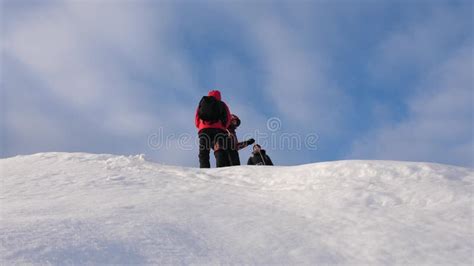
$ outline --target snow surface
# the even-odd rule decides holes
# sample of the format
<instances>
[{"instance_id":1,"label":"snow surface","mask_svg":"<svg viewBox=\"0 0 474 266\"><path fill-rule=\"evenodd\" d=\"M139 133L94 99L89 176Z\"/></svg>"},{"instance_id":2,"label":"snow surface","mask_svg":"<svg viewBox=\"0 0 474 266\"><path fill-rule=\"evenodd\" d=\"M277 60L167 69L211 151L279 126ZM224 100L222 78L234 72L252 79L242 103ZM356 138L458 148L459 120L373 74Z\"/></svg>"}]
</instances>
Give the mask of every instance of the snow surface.
<instances>
[{"instance_id":1,"label":"snow surface","mask_svg":"<svg viewBox=\"0 0 474 266\"><path fill-rule=\"evenodd\" d=\"M473 265L473 209L472 200L474 173L472 169L435 164L386 161L337 161L290 167L263 167L247 166L206 170L162 165L146 161L142 156L122 156L75 153L44 153L26 156L19 156L0 160L1 182L0 262L6 265L27 263L50 264L317 264L371 265Z\"/></svg>"}]
</instances>

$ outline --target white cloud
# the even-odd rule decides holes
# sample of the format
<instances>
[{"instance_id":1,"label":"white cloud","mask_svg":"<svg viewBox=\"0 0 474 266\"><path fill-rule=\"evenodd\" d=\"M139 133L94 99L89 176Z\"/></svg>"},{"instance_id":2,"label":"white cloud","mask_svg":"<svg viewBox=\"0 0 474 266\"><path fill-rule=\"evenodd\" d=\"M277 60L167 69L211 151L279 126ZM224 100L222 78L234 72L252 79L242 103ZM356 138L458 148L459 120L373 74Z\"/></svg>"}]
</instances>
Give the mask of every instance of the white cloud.
<instances>
[{"instance_id":1,"label":"white cloud","mask_svg":"<svg viewBox=\"0 0 474 266\"><path fill-rule=\"evenodd\" d=\"M330 132L340 127L342 111L346 108L348 99L328 78L329 74L324 70L325 66L322 59L315 50L310 51L299 43L298 36L291 34L291 29L275 20L266 19L257 23L255 35L258 39L261 51L264 56L265 67L268 72L264 89L267 95L272 98L274 103L283 115L291 120L307 126L312 125L320 131Z\"/></svg>"},{"instance_id":2,"label":"white cloud","mask_svg":"<svg viewBox=\"0 0 474 266\"><path fill-rule=\"evenodd\" d=\"M417 93L407 103L409 109L408 118L398 123L385 125L371 132L365 138L355 141L352 153L348 158L369 158L441 162L453 164L474 166L474 123L473 119L474 109L474 81L472 76L474 59L471 45L458 50L452 57L442 64L434 68L430 73L425 76L417 89Z\"/></svg>"},{"instance_id":3,"label":"white cloud","mask_svg":"<svg viewBox=\"0 0 474 266\"><path fill-rule=\"evenodd\" d=\"M7 84L11 84L14 77L33 79L38 83L33 86L20 88L6 86L8 96L7 101L6 124L11 130L9 134L15 137L16 142L55 142L70 135L70 122L58 116L62 112L71 112L75 114L75 123L81 124L83 129L96 132L97 136L88 133L88 138L101 138L100 134L110 134L110 136L144 136L160 125L172 119L173 110L169 108L159 108L172 103L159 95L163 90L157 90L156 107L144 107L144 91L150 90L150 84L144 84L144 79L162 86L171 87L182 93L192 93L196 87L192 76L190 64L183 55L174 48L173 39L168 37L174 15L169 5L154 6L143 3L123 2L116 4L109 2L88 2L66 1L42 6L26 7L8 11L17 12L17 16L9 14L2 37L5 42L1 52L11 60L1 62L2 66L10 71L21 68L22 74L7 77ZM54 135L40 129L33 133L31 120L39 121L36 116L25 115L35 113L41 116L42 125L54 125L55 138L49 138ZM30 101L26 99L38 93L25 94L24 91L35 91L44 90L39 94L44 96L45 101ZM64 110L57 109L55 114L39 111L49 105L61 106ZM182 103L174 102L174 108L189 108ZM21 65L21 67L12 67L11 62ZM139 79L133 77L134 73L138 73ZM22 106L22 102L32 103ZM35 145L31 145L31 150L35 150ZM185 121L177 124L182 126Z\"/></svg>"},{"instance_id":4,"label":"white cloud","mask_svg":"<svg viewBox=\"0 0 474 266\"><path fill-rule=\"evenodd\" d=\"M472 26L472 22L464 20L463 12L467 11L452 7L433 5L426 5L423 12L414 12L404 20L400 22L394 30L388 32L388 36L374 49L374 55L369 61L369 66L371 77L379 81L388 82L396 81L405 75L412 76L417 73L426 73L434 65L445 59L445 52L458 45L459 40L465 37L469 34L466 29ZM385 88L382 85L380 89Z\"/></svg>"},{"instance_id":5,"label":"white cloud","mask_svg":"<svg viewBox=\"0 0 474 266\"><path fill-rule=\"evenodd\" d=\"M278 111L274 114L300 131L316 130L320 133L331 133L343 126L343 114L352 107L350 100L338 86L328 70L329 64L324 55L324 49L318 46L318 40L311 40L307 35L319 35L321 31L311 28L311 33L303 26L310 22L305 17L312 15L307 12L308 5L287 5L289 11L282 13L278 6L256 5L251 7L241 6L233 6L225 8L231 15L243 25L245 42L254 52L258 59L258 73L256 73L263 82L261 92L266 99ZM320 10L316 10L317 15Z\"/></svg>"},{"instance_id":6,"label":"white cloud","mask_svg":"<svg viewBox=\"0 0 474 266\"><path fill-rule=\"evenodd\" d=\"M42 148L37 143L47 143L69 150L70 144L58 141L70 137L72 130L81 129L77 134L84 143L110 142L102 149L123 152L144 149L147 135L165 126L167 134L196 132L193 124L195 101L210 88L197 87L210 83L221 89L233 112L239 114L243 120L240 135L258 129L265 130L267 116L280 116L285 130L301 133L311 131L332 138L349 128L346 115L355 109L351 100L338 85L338 76L330 62L332 44L345 45L346 36L338 32L348 22L338 23L339 17L348 14L351 21L356 21L366 14L351 6L335 5L318 5L296 4L272 5L212 4L208 7L202 3L194 5L147 1L54 1L47 5L23 6L8 13L2 36L2 52L10 59L1 63L3 68L22 73L6 77L7 85L15 78L33 80L20 88L8 86L6 126L11 129L6 137L16 136L14 142L30 143L32 152ZM371 61L374 78L384 78L406 68L423 74L431 69L432 76L425 75L425 80L436 80L436 84L422 83L417 90L424 92L407 100L410 117L398 124L389 124L370 133L368 138L356 141L353 155L377 158L396 157L400 159L447 160L443 157L426 156L447 148L459 160L469 154L464 147L472 147L472 132L461 125L473 126L466 118L472 116L456 114L472 109L472 99L465 85L473 82L452 65L462 65L462 57L445 64L445 70L430 68L445 59L440 51L448 50L466 27L456 16L456 12L451 13L440 10L435 11L425 22L399 29L380 44ZM150 157L168 162L175 159L177 164L196 165L196 151L185 153L179 150L153 151ZM215 51L200 51L212 48L214 34L218 40L231 36L230 41L239 41L235 46L249 58L242 59L227 43ZM462 77L466 78L458 91L451 87ZM31 129L32 121L42 121L36 133ZM299 160L308 154L293 152L292 159ZM376 109L389 113L394 111L376 103ZM201 8L196 16L183 10L187 9ZM207 62L196 62L194 57L208 56ZM185 42L200 38L196 48ZM119 143L112 137L127 138L127 143ZM424 135L433 130L437 131L428 138ZM285 158L287 151L280 151L281 158ZM213 23L222 23L221 27L214 28ZM451 137L461 141L452 144ZM72 121L77 126L73 129L69 126ZM416 148L406 155L406 149ZM454 78L449 82L447 72ZM449 132L444 128L451 123ZM325 26L313 27L316 23ZM369 137L377 139L374 143Z\"/></svg>"},{"instance_id":7,"label":"white cloud","mask_svg":"<svg viewBox=\"0 0 474 266\"><path fill-rule=\"evenodd\" d=\"M473 144L474 133L473 108L474 100L473 65L472 26L465 19L463 15L466 11L450 7L429 7L424 15L420 14L413 20L409 20L399 24L400 28L390 34L381 43L370 61L372 74L380 82L384 82L390 85L396 79L407 74L413 78L413 82L403 83L406 87L399 89L409 93L401 93L399 97L403 100L408 111L401 121L382 121L380 128L372 128L364 137L354 140L352 150L348 158L388 159L442 162L452 164L474 166ZM375 104L374 112L387 109ZM376 113L375 117L387 117ZM471 28L471 32L465 31Z\"/></svg>"},{"instance_id":8,"label":"white cloud","mask_svg":"<svg viewBox=\"0 0 474 266\"><path fill-rule=\"evenodd\" d=\"M19 153L28 153L31 147L38 147L41 149L60 150L63 145L70 141L76 141L73 139L68 137L64 134L60 133L62 132L61 125L54 120L47 117L44 113L39 110L34 111L28 108L9 114L10 117L7 130L14 133L12 138L7 139L6 147L2 147L8 149L12 144L15 145L15 150Z\"/></svg>"}]
</instances>

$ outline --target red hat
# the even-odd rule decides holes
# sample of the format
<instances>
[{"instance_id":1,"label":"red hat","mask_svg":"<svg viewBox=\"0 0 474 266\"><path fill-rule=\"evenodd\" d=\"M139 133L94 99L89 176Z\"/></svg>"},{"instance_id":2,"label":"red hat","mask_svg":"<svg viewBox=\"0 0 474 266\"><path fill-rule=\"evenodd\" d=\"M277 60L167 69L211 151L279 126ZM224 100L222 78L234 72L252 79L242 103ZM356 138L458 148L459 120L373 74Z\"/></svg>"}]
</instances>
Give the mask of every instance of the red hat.
<instances>
[{"instance_id":1,"label":"red hat","mask_svg":"<svg viewBox=\"0 0 474 266\"><path fill-rule=\"evenodd\" d=\"M220 91L216 90L211 90L210 92L209 90L208 96L211 96L215 98L220 101L221 99L221 95Z\"/></svg>"}]
</instances>

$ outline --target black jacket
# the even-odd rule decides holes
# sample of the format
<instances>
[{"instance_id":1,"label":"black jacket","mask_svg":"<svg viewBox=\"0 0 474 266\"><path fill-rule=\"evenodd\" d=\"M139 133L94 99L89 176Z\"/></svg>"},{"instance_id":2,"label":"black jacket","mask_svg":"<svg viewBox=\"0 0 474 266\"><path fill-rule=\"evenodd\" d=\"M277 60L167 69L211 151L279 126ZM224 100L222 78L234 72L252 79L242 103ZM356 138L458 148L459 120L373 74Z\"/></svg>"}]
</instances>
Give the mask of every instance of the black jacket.
<instances>
[{"instance_id":1,"label":"black jacket","mask_svg":"<svg viewBox=\"0 0 474 266\"><path fill-rule=\"evenodd\" d=\"M229 165L234 166L240 165L240 159L238 151L250 145L252 142L249 140L241 142L238 142L237 136L235 130L235 128L231 127L229 127L228 131L230 146L228 150L229 158L231 164Z\"/></svg>"},{"instance_id":2,"label":"black jacket","mask_svg":"<svg viewBox=\"0 0 474 266\"><path fill-rule=\"evenodd\" d=\"M242 149L245 148L250 145L249 141L238 142L237 136L236 133L235 128L229 127L227 131L228 131L228 133L230 141L230 145L229 149L237 151Z\"/></svg>"},{"instance_id":3,"label":"black jacket","mask_svg":"<svg viewBox=\"0 0 474 266\"><path fill-rule=\"evenodd\" d=\"M248 160L247 164L250 165L273 165L273 163L268 155L266 155L266 151L265 150L261 150L260 153L253 153L251 157Z\"/></svg>"}]
</instances>

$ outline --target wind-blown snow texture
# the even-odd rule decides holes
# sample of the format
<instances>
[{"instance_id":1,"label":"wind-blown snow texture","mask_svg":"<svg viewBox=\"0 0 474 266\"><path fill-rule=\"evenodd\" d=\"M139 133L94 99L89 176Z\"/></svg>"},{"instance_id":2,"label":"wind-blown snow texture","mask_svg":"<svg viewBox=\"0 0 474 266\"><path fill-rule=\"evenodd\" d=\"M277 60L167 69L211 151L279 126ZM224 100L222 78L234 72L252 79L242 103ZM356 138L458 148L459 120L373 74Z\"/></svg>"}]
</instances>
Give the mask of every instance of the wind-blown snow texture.
<instances>
[{"instance_id":1,"label":"wind-blown snow texture","mask_svg":"<svg viewBox=\"0 0 474 266\"><path fill-rule=\"evenodd\" d=\"M167 166L145 161L142 156L125 156L58 153L43 153L0 160L2 186L1 201L0 253L3 264L37 263L48 264L124 263L133 264L189 264L193 263L216 264L356 264L469 265L473 263L473 217L472 198L474 170L438 164L381 161L338 161L291 167L240 167L206 170Z\"/></svg>"}]
</instances>

